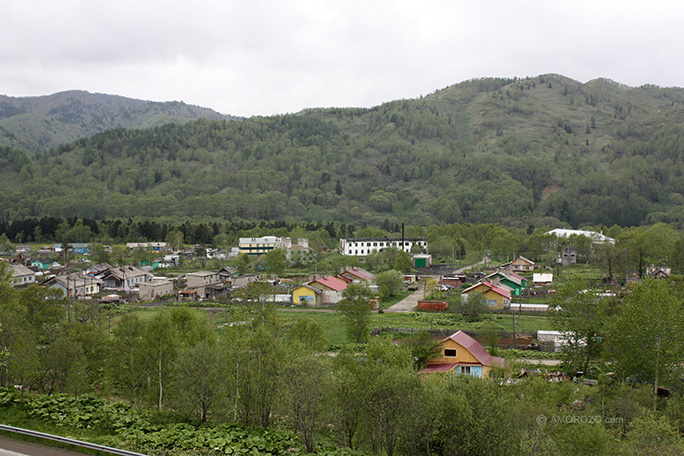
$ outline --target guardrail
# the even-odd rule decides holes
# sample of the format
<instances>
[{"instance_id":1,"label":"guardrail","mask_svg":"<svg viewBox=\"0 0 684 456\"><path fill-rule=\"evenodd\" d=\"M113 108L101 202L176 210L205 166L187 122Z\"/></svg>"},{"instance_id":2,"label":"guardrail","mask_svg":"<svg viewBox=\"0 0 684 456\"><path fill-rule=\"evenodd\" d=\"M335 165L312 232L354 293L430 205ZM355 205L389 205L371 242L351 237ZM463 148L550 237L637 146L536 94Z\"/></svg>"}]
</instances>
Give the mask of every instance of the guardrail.
<instances>
[{"instance_id":1,"label":"guardrail","mask_svg":"<svg viewBox=\"0 0 684 456\"><path fill-rule=\"evenodd\" d=\"M123 456L148 456L143 454L124 450L91 443L40 432L4 425L0 425L0 431L26 435L36 438L58 442L76 447L84 448L98 451L107 454Z\"/></svg>"}]
</instances>

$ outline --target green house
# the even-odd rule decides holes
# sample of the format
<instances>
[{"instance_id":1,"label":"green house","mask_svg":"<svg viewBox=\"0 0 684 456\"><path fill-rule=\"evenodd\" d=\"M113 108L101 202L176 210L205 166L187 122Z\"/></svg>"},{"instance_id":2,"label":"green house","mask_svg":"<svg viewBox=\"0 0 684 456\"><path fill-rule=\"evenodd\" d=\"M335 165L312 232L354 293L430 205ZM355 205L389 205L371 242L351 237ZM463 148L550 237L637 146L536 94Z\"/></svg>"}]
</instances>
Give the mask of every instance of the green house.
<instances>
[{"instance_id":1,"label":"green house","mask_svg":"<svg viewBox=\"0 0 684 456\"><path fill-rule=\"evenodd\" d=\"M501 284L511 289L511 296L519 296L522 294L523 290L527 288L527 279L517 274L502 271L498 271L485 277L485 279L495 284Z\"/></svg>"}]
</instances>

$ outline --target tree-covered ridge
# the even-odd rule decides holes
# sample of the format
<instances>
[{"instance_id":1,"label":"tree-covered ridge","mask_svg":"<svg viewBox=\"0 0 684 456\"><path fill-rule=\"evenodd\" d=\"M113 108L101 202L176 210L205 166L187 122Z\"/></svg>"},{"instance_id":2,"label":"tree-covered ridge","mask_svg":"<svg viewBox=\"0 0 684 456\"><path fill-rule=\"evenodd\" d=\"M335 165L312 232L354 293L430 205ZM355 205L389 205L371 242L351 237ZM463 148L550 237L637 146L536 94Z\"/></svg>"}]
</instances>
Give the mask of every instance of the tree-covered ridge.
<instances>
[{"instance_id":1,"label":"tree-covered ridge","mask_svg":"<svg viewBox=\"0 0 684 456\"><path fill-rule=\"evenodd\" d=\"M81 91L66 91L47 96L35 97L11 97L0 95L0 146L8 146L22 150L30 154L47 150L113 128L150 128L167 123L182 123L201 118L220 120L233 117L222 115L209 109L188 105L182 102L155 102Z\"/></svg>"},{"instance_id":2,"label":"tree-covered ridge","mask_svg":"<svg viewBox=\"0 0 684 456\"><path fill-rule=\"evenodd\" d=\"M137 216L206 217L332 221L380 225L387 218L392 225L408 219L427 223L498 222L526 228L530 225L634 225L660 221L680 223L684 193L684 163L682 159L684 123L684 89L650 87L630 88L602 79L583 84L554 74L525 79L486 79L463 82L418 99L393 101L370 109L311 109L298 114L233 121L200 120L183 125L166 125L147 130L114 129L29 158L10 150L0 151L2 181L0 203L9 219L36 216L107 218Z\"/></svg>"}]
</instances>

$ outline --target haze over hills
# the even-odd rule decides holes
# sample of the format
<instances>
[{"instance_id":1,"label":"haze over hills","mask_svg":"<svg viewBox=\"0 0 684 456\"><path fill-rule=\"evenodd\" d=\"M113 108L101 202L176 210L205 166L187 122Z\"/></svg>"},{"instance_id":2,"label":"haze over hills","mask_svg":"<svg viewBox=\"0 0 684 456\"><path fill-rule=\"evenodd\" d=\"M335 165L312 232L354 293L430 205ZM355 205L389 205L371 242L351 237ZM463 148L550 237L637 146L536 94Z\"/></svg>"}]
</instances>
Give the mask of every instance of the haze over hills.
<instances>
[{"instance_id":1,"label":"haze over hills","mask_svg":"<svg viewBox=\"0 0 684 456\"><path fill-rule=\"evenodd\" d=\"M415 224L466 222L496 222L523 227L547 225L633 225L663 221L681 224L684 220L684 89L647 86L632 88L602 78L583 84L555 74L523 79L476 79L451 86L419 99L392 101L373 108L319 108L288 115L229 121L201 120L143 130L114 129L30 157L16 150L5 149L0 156L0 205L5 219L47 215L97 218L134 217L281 219L370 224L409 222Z\"/></svg>"},{"instance_id":2,"label":"haze over hills","mask_svg":"<svg viewBox=\"0 0 684 456\"><path fill-rule=\"evenodd\" d=\"M7 146L22 150L30 154L45 151L103 131L115 128L150 128L168 123L182 123L202 118L218 120L235 119L235 117L223 115L209 109L188 105L182 102L156 102L133 99L120 96L73 90L40 97L11 97L0 95L0 146Z\"/></svg>"}]
</instances>

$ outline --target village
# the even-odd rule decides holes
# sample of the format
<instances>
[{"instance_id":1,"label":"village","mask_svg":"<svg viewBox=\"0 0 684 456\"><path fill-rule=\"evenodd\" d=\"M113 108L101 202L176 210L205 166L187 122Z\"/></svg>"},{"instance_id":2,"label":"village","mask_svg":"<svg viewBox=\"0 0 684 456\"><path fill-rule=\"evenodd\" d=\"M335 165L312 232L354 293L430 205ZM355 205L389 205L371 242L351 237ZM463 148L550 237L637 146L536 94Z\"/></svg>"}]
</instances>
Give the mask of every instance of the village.
<instances>
[{"instance_id":1,"label":"village","mask_svg":"<svg viewBox=\"0 0 684 456\"><path fill-rule=\"evenodd\" d=\"M520 330L520 319L546 316L554 289L554 272L577 264L577 248L565 244L560 250L554 265L540 265L522 256L507 262L495 262L487 255L475 264L456 267L433 263L426 239L418 237L374 237L339 239L338 255L356 260L353 266L342 266L336 274L288 274L288 267L295 259L314 255L307 239L270 236L239 238L239 245L227 251L198 245L189 248L175 249L167 242L145 242L127 243L125 248L130 257L140 260L135 264L92 263L93 243L80 243L33 246L17 245L13 252L5 252L3 259L10 264L15 287L23 288L34 284L57 290L68 300L89 305L160 305L184 303L195 308L228 305L238 299L236 292L255 282L267 285L259 298L268 301L285 310L298 309L313 311L337 308L349 284L364 284L373 296L367 303L372 312L420 312L437 314L459 312L453 302L456 296L460 302L476 301L483 307L477 312L510 317L513 326L499 331L498 347L560 353L567 343L568 335L551 327L550 322ZM400 275L400 283L394 284L403 299L385 303L374 273L364 268L364 258L390 251L405 253L410 263ZM546 233L560 238L583 237L598 245L614 243L612 239L597 232L557 229ZM647 277L668 278L672 268L660 265L646 268ZM474 337L483 342L482 332L462 326L466 332L460 338ZM600 290L599 298L615 297L617 288ZM490 366L476 357L480 369L466 372L481 376L483 367ZM441 363L439 369L447 366L461 373L459 363ZM237 266L240 255L246 261L253 260L249 268ZM192 269L209 263L222 266L217 269ZM284 263L278 269L267 263L274 258ZM99 246L106 254L112 252L112 246Z\"/></svg>"}]
</instances>

